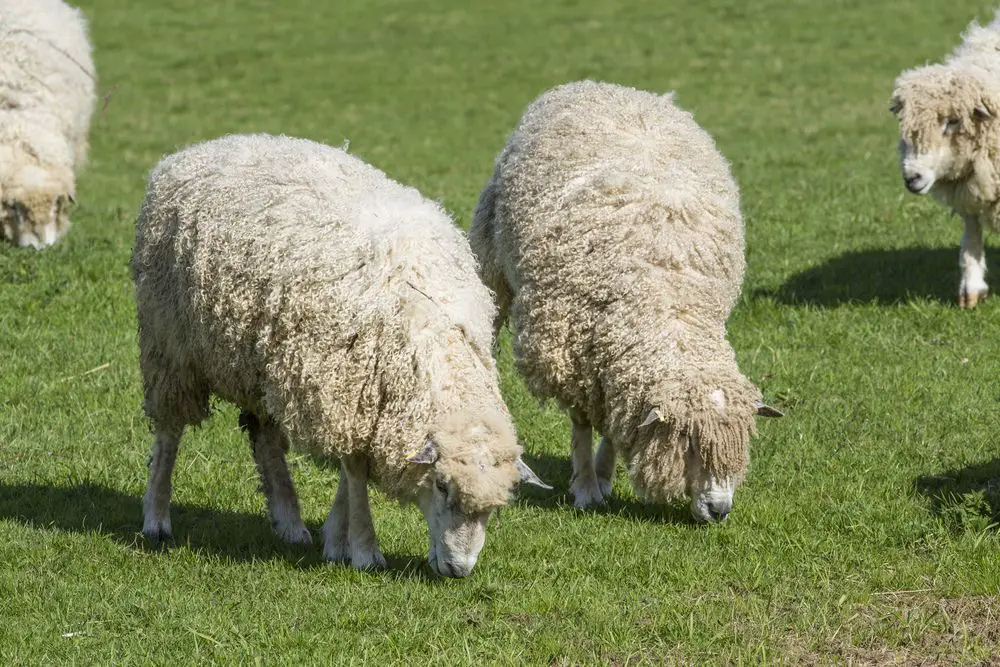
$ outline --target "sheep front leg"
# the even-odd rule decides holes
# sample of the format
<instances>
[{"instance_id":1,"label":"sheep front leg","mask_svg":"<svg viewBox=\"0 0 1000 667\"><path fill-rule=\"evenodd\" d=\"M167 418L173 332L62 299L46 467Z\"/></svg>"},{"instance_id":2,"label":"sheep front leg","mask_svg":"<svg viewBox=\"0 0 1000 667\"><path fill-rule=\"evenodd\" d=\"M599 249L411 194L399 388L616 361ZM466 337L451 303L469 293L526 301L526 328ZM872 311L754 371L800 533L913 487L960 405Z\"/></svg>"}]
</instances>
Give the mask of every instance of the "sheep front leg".
<instances>
[{"instance_id":1,"label":"sheep front leg","mask_svg":"<svg viewBox=\"0 0 1000 667\"><path fill-rule=\"evenodd\" d=\"M581 509L600 504L604 498L598 483L593 457L592 427L585 417L578 413L574 412L569 415L572 423L571 443L573 472L571 480L570 491L574 498L574 507Z\"/></svg>"},{"instance_id":2,"label":"sheep front leg","mask_svg":"<svg viewBox=\"0 0 1000 667\"><path fill-rule=\"evenodd\" d=\"M367 483L369 474L368 461L364 455L352 454L342 457L342 473L347 481L348 505L348 540L350 547L350 558L352 566L358 569L381 568L386 567L386 561L379 548L370 511Z\"/></svg>"},{"instance_id":3,"label":"sheep front leg","mask_svg":"<svg viewBox=\"0 0 1000 667\"><path fill-rule=\"evenodd\" d=\"M311 542L311 535L301 519L299 505L293 482L288 471L285 454L288 450L288 441L277 425L269 420L262 421L253 414L243 410L239 418L240 427L248 433L253 454L261 480L261 489L267 500L269 514L274 532L281 538L290 543L307 544Z\"/></svg>"},{"instance_id":4,"label":"sheep front leg","mask_svg":"<svg viewBox=\"0 0 1000 667\"><path fill-rule=\"evenodd\" d=\"M595 466L595 470L599 489L604 499L610 498L612 492L613 484L616 471L616 454L614 445L606 435L601 440L597 452Z\"/></svg>"},{"instance_id":5,"label":"sheep front leg","mask_svg":"<svg viewBox=\"0 0 1000 667\"><path fill-rule=\"evenodd\" d=\"M988 296L988 286L985 280L986 267L983 232L982 225L976 216L964 217L965 229L961 244L959 265L962 274L958 299L960 307L969 309L973 308Z\"/></svg>"},{"instance_id":6,"label":"sheep front leg","mask_svg":"<svg viewBox=\"0 0 1000 667\"><path fill-rule=\"evenodd\" d=\"M172 490L171 479L176 460L182 429L179 432L160 430L155 432L149 464L149 480L147 490L143 500L144 520L142 532L146 539L155 543L171 539L172 533L170 515L170 502Z\"/></svg>"}]
</instances>

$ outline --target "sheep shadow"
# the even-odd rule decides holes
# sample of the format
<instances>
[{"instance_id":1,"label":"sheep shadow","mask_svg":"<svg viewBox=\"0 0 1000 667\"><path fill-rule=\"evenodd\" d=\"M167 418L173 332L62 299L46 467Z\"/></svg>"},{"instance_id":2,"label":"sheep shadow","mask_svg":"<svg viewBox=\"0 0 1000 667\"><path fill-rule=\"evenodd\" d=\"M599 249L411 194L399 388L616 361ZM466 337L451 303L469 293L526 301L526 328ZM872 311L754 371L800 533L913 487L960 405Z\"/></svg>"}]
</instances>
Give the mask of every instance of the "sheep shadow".
<instances>
[{"instance_id":1,"label":"sheep shadow","mask_svg":"<svg viewBox=\"0 0 1000 667\"><path fill-rule=\"evenodd\" d=\"M896 249L878 249L850 251L794 275L776 289L758 289L753 292L754 297L770 298L784 305L811 305L823 307L834 307L850 303L866 303L888 305L902 303L915 298L927 298L947 303L956 301L958 286L958 244L953 248L933 248L918 246Z\"/></svg>"},{"instance_id":2,"label":"sheep shadow","mask_svg":"<svg viewBox=\"0 0 1000 667\"><path fill-rule=\"evenodd\" d=\"M8 520L39 530L57 529L65 532L96 533L135 549L166 552L171 546L159 547L148 545L141 534L142 501L140 497L94 483L81 483L71 486L0 483L0 520ZM175 545L183 545L198 553L221 556L237 562L248 562L282 559L301 569L337 566L323 560L321 544L299 546L286 544L273 534L266 516L174 502L171 509ZM374 574L380 576L401 577L434 581L440 579L426 572L422 558L386 553L389 569ZM320 525L308 524L315 541L320 536Z\"/></svg>"},{"instance_id":3,"label":"sheep shadow","mask_svg":"<svg viewBox=\"0 0 1000 667\"><path fill-rule=\"evenodd\" d=\"M939 516L954 520L959 524L968 522L970 518L984 517L994 522L1000 522L1000 456L987 463L973 465L939 474L921 476L916 479L914 485L916 492L929 500L932 511Z\"/></svg>"},{"instance_id":4,"label":"sheep shadow","mask_svg":"<svg viewBox=\"0 0 1000 667\"><path fill-rule=\"evenodd\" d=\"M617 470L615 493L603 505L585 510L577 510L572 503L573 499L569 492L569 485L572 472L572 465L568 454L564 457L547 454L531 454L526 451L522 458L543 481L554 487L552 491L522 484L517 491L516 504L545 509L592 513L653 523L698 525L693 519L685 501L668 504L644 503L631 496L623 497L620 492L622 481L627 486L627 474L619 463Z\"/></svg>"}]
</instances>

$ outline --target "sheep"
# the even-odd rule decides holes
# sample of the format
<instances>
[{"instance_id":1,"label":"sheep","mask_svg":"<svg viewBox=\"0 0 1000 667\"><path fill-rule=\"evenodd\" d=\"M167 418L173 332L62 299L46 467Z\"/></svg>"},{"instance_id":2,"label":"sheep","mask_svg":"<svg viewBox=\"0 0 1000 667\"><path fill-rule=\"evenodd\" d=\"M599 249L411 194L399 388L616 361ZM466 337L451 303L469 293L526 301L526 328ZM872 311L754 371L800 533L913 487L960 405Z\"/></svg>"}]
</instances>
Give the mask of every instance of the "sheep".
<instances>
[{"instance_id":1,"label":"sheep","mask_svg":"<svg viewBox=\"0 0 1000 667\"><path fill-rule=\"evenodd\" d=\"M898 119L900 136L899 151L901 173L906 189L917 195L929 194L963 219L964 227L959 256L960 280L958 302L960 307L971 309L988 296L983 231L984 226L996 231L1000 229L1000 129L996 117L1000 110L1000 14L999 10L993 21L984 28L973 21L964 33L962 44L940 64L931 64L904 71L896 79L889 109Z\"/></svg>"},{"instance_id":2,"label":"sheep","mask_svg":"<svg viewBox=\"0 0 1000 667\"><path fill-rule=\"evenodd\" d=\"M497 298L496 334L510 316L517 368L535 397L555 400L570 416L574 505L581 508L601 503L611 495L616 452L625 463L638 496L651 501L667 501L688 493L694 518L703 521L723 520L731 510L733 493L745 474L756 415L778 416L779 412L761 403L761 392L740 373L724 325L740 293L745 264L743 230L737 185L709 135L672 102L672 94L657 95L608 83L585 81L556 86L531 104L496 161L494 173L482 192L468 234L484 280ZM592 429L604 434L594 464Z\"/></svg>"},{"instance_id":3,"label":"sheep","mask_svg":"<svg viewBox=\"0 0 1000 667\"><path fill-rule=\"evenodd\" d=\"M488 290L478 280L468 243L442 208L346 152L307 140L261 135L232 135L189 147L167 157L152 169L138 219L132 267L136 293L145 410L154 432L142 532L153 543L170 538L171 475L183 430L207 418L211 393L240 407L240 426L248 432L275 533L291 542L310 542L284 456L291 441L318 457L340 457L340 485L323 529L325 558L350 562L355 568L384 567L368 506L367 481L371 476L389 496L420 505L430 531L429 563L440 575L460 577L470 574L485 540L485 527L491 511L505 504L516 481L545 486L522 460L513 424L501 397L491 346L493 307Z\"/></svg>"},{"instance_id":4,"label":"sheep","mask_svg":"<svg viewBox=\"0 0 1000 667\"><path fill-rule=\"evenodd\" d=\"M59 0L0 0L0 202L0 237L18 246L39 249L54 244L69 228L69 205L75 202L75 173L84 163L88 148L87 134L95 102L95 76L86 21L82 13Z\"/></svg>"}]
</instances>

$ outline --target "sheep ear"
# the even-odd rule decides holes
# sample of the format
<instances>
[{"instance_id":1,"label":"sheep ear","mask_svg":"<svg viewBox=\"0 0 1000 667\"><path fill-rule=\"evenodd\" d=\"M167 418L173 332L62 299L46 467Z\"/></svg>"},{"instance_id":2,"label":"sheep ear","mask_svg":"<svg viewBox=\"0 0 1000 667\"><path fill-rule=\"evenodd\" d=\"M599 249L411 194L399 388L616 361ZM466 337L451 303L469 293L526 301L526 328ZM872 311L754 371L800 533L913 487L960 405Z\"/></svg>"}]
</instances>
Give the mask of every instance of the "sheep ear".
<instances>
[{"instance_id":1,"label":"sheep ear","mask_svg":"<svg viewBox=\"0 0 1000 667\"><path fill-rule=\"evenodd\" d=\"M977 119L982 120L986 120L992 118L992 114L988 108L986 107L984 103L980 102L980 103L976 105L973 111L973 116Z\"/></svg>"},{"instance_id":2,"label":"sheep ear","mask_svg":"<svg viewBox=\"0 0 1000 667\"><path fill-rule=\"evenodd\" d=\"M767 417L783 417L784 415L782 412L772 407L765 404L761 401L757 401L756 404L757 415Z\"/></svg>"},{"instance_id":3,"label":"sheep ear","mask_svg":"<svg viewBox=\"0 0 1000 667\"><path fill-rule=\"evenodd\" d=\"M543 482L528 466L519 456L514 463L520 476L519 482L530 484L546 490L552 490L553 487Z\"/></svg>"},{"instance_id":4,"label":"sheep ear","mask_svg":"<svg viewBox=\"0 0 1000 667\"><path fill-rule=\"evenodd\" d=\"M438 453L435 445L432 440L428 439L420 450L406 458L406 462L414 464L425 464L429 465L435 463L438 458Z\"/></svg>"},{"instance_id":5,"label":"sheep ear","mask_svg":"<svg viewBox=\"0 0 1000 667\"><path fill-rule=\"evenodd\" d=\"M654 407L649 412L643 421L639 424L638 428L643 428L657 422L661 422L665 420L659 409Z\"/></svg>"}]
</instances>

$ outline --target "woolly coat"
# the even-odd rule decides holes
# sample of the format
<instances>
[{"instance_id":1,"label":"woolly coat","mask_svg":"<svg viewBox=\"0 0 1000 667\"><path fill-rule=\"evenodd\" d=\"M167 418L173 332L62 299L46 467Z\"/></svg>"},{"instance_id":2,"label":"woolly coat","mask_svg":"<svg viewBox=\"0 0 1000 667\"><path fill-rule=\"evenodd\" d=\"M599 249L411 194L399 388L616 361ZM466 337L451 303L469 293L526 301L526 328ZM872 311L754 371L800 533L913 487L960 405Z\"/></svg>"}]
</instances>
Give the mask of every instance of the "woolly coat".
<instances>
[{"instance_id":1,"label":"woolly coat","mask_svg":"<svg viewBox=\"0 0 1000 667\"><path fill-rule=\"evenodd\" d=\"M87 133L95 103L96 75L92 60L86 20L80 11L58 0L0 0L0 154L0 193L28 166L40 167L53 173L65 188L60 194L74 194L73 171L84 163L88 147Z\"/></svg>"},{"instance_id":2,"label":"woolly coat","mask_svg":"<svg viewBox=\"0 0 1000 667\"><path fill-rule=\"evenodd\" d=\"M962 132L949 141L954 158L953 173L941 174L929 193L960 215L975 217L995 230L1000 231L1000 105L1000 9L987 27L971 23L963 35L963 42L940 64L932 64L904 71L896 80L893 93L894 105L905 99L906 110L900 116L900 134L913 145L930 149L936 142L943 142L941 128L943 119L951 117L962 119ZM973 122L976 106L984 106L993 116L987 122Z\"/></svg>"},{"instance_id":3,"label":"woolly coat","mask_svg":"<svg viewBox=\"0 0 1000 667\"><path fill-rule=\"evenodd\" d=\"M431 437L438 449L437 472L456 483L463 508L476 512L503 505L519 476L514 464L521 451L499 391L498 375L490 353L493 306L488 291L478 280L468 243L440 206L343 151L305 140L263 135L230 136L197 145L163 159L152 171L140 213L133 261L146 411L157 429L176 430L206 417L210 392L281 425L291 440L308 451L332 457L360 451L368 455L384 491L401 499L411 500L419 485L429 483L430 467L405 463Z\"/></svg>"},{"instance_id":4,"label":"woolly coat","mask_svg":"<svg viewBox=\"0 0 1000 667\"><path fill-rule=\"evenodd\" d=\"M759 391L739 373L724 324L740 293L745 264L743 230L737 186L710 136L666 96L587 80L556 87L531 104L497 160L494 175L482 193L469 236L485 282L498 294L500 324L509 306L518 368L535 396L556 399L561 406L584 417L613 442L629 469L635 490L652 499L668 499L684 493L684 461L691 434L700 440L699 452L711 471L721 477L740 478L745 470ZM656 406L664 422L639 430L643 417ZM725 407L710 395L721 388Z\"/></svg>"}]
</instances>

